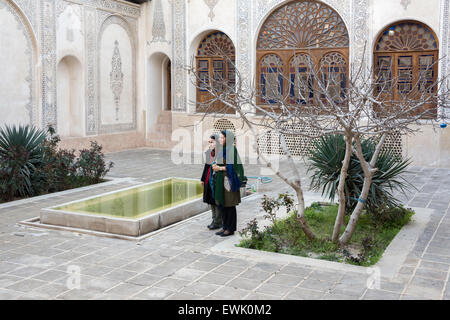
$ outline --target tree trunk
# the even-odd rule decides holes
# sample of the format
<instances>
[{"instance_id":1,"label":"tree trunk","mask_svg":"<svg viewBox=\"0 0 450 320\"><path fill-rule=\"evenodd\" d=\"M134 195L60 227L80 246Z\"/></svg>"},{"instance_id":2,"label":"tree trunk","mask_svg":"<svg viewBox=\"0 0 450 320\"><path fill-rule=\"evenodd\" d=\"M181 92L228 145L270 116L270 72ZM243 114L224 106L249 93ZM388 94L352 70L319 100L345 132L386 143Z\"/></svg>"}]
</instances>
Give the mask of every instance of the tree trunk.
<instances>
[{"instance_id":1,"label":"tree trunk","mask_svg":"<svg viewBox=\"0 0 450 320\"><path fill-rule=\"evenodd\" d=\"M369 164L364 158L359 135L355 137L356 149L356 153L363 169L364 173L364 181L362 190L359 198L358 203L353 211L348 224L343 234L339 239L339 243L343 245L347 244L350 240L353 234L360 216L361 215L367 199L372 181L373 175L379 170L375 166L379 154L386 138L386 134L384 133L381 138L377 145L374 153Z\"/></svg>"},{"instance_id":2,"label":"tree trunk","mask_svg":"<svg viewBox=\"0 0 450 320\"><path fill-rule=\"evenodd\" d=\"M344 232L339 239L339 243L342 245L346 245L351 238L353 234L360 216L365 205L365 201L369 192L372 179L374 172L370 172L368 176L365 175L364 182L361 194L357 204L351 215L350 219Z\"/></svg>"},{"instance_id":3,"label":"tree trunk","mask_svg":"<svg viewBox=\"0 0 450 320\"><path fill-rule=\"evenodd\" d=\"M301 186L301 184L295 184L297 185L294 189L296 193L298 201L297 210L297 218L299 219L302 229L302 230L305 234L310 240L313 240L317 238L315 234L313 233L308 224L305 217L305 205L303 193Z\"/></svg>"},{"instance_id":4,"label":"tree trunk","mask_svg":"<svg viewBox=\"0 0 450 320\"><path fill-rule=\"evenodd\" d=\"M344 136L346 147L344 161L343 159L340 175L340 179L338 187L338 198L339 204L338 213L335 222L332 238L333 242L338 242L339 235L342 224L343 226L346 209L345 181L347 177L348 173L348 169L352 152L352 136Z\"/></svg>"}]
</instances>

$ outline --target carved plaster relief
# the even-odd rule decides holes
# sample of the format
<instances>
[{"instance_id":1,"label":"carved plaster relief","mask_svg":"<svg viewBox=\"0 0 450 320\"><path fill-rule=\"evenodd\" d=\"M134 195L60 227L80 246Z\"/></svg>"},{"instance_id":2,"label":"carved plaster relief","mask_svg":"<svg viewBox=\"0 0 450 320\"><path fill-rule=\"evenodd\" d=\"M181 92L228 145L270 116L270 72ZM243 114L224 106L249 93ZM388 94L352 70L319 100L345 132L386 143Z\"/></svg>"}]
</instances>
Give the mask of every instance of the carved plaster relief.
<instances>
[{"instance_id":1,"label":"carved plaster relief","mask_svg":"<svg viewBox=\"0 0 450 320\"><path fill-rule=\"evenodd\" d=\"M173 78L172 85L173 99L172 110L177 111L186 111L186 96L187 89L186 87L187 83L186 79L187 75L185 70L186 60L186 16L185 18L186 10L186 5L185 0L172 0L172 19L173 23L172 34L172 50L174 58L174 62L172 65L172 70Z\"/></svg>"},{"instance_id":2,"label":"carved plaster relief","mask_svg":"<svg viewBox=\"0 0 450 320\"><path fill-rule=\"evenodd\" d=\"M136 129L136 36L137 32L135 31L136 25L130 25L130 22L119 16L110 14L99 10L97 14L98 21L102 21L97 45L98 47L98 85L99 89L98 98L98 117L100 133L108 133L124 131ZM111 115L111 110L113 110L114 115ZM104 39L106 33L109 35Z\"/></svg>"},{"instance_id":3,"label":"carved plaster relief","mask_svg":"<svg viewBox=\"0 0 450 320\"><path fill-rule=\"evenodd\" d=\"M153 37L152 42L167 42L166 37L166 27L164 19L164 13L162 5L161 0L155 0L154 5L153 17L152 36Z\"/></svg>"},{"instance_id":4,"label":"carved plaster relief","mask_svg":"<svg viewBox=\"0 0 450 320\"><path fill-rule=\"evenodd\" d=\"M33 36L31 28L27 28L28 23L22 13L18 10L10 3L4 0L0 0L0 14L4 17L2 21L6 23L2 30L2 43L11 50L21 50L16 52L6 51L0 53L1 59L0 66L3 76L7 76L10 82L2 85L1 90L5 90L0 97L2 104L0 107L7 107L18 108L15 110L1 109L9 114L2 116L6 122L36 124L37 114L37 106L35 90L35 73L33 63L36 53L33 44ZM8 87L9 83L14 87ZM7 41L11 41L10 45ZM12 102L7 100L13 100Z\"/></svg>"},{"instance_id":5,"label":"carved plaster relief","mask_svg":"<svg viewBox=\"0 0 450 320\"><path fill-rule=\"evenodd\" d=\"M47 127L49 125L53 125L57 130L57 118L56 95L56 37L55 6L55 0L41 0L41 34L42 86L42 123L43 127Z\"/></svg>"},{"instance_id":6,"label":"carved plaster relief","mask_svg":"<svg viewBox=\"0 0 450 320\"><path fill-rule=\"evenodd\" d=\"M209 7L210 11L208 15L211 21L212 22L215 16L214 11L215 6L218 4L219 0L204 0L205 4Z\"/></svg>"}]
</instances>

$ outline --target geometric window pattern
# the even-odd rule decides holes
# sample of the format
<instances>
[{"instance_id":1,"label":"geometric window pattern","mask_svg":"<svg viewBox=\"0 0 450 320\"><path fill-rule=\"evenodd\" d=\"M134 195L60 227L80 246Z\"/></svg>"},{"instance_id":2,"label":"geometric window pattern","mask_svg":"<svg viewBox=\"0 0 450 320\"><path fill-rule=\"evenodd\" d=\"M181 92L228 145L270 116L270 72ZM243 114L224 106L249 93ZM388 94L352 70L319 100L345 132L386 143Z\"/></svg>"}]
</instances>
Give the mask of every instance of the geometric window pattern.
<instances>
[{"instance_id":1,"label":"geometric window pattern","mask_svg":"<svg viewBox=\"0 0 450 320\"><path fill-rule=\"evenodd\" d=\"M314 142L316 138L312 138L304 136L285 134L286 145L293 157L306 157L310 156L311 152L314 148ZM268 131L258 137L257 142L258 146L263 154L274 155L284 155L279 137L271 131ZM386 138L382 150L390 150L396 156L400 158L403 156L403 145L402 136L398 131L394 130ZM311 137L319 136L319 132L315 129L310 127L304 127L301 131ZM298 126L295 131L300 131Z\"/></svg>"},{"instance_id":2,"label":"geometric window pattern","mask_svg":"<svg viewBox=\"0 0 450 320\"><path fill-rule=\"evenodd\" d=\"M330 48L343 47L348 47L349 43L348 33L344 23L340 16L332 9L328 6L315 1L295 1L287 4L274 11L266 21L259 35L257 49L259 50L292 49Z\"/></svg>"},{"instance_id":3,"label":"geometric window pattern","mask_svg":"<svg viewBox=\"0 0 450 320\"><path fill-rule=\"evenodd\" d=\"M421 24L410 22L404 22L391 26L383 32L383 34L378 41L376 47L376 52L414 51L433 50L437 50L438 46L436 38L430 30Z\"/></svg>"},{"instance_id":4,"label":"geometric window pattern","mask_svg":"<svg viewBox=\"0 0 450 320\"><path fill-rule=\"evenodd\" d=\"M321 62L321 70L323 79L323 83L327 90L328 96L335 101L339 101L339 97L344 97L346 85L346 72L347 68L345 58L341 54L336 52L332 52L324 56Z\"/></svg>"},{"instance_id":5,"label":"geometric window pattern","mask_svg":"<svg viewBox=\"0 0 450 320\"><path fill-rule=\"evenodd\" d=\"M231 121L227 119L223 118L216 121L213 126L213 133L216 134L220 134L221 131L226 130L232 131L235 137L234 145L236 142L236 131L235 127Z\"/></svg>"},{"instance_id":6,"label":"geometric window pattern","mask_svg":"<svg viewBox=\"0 0 450 320\"><path fill-rule=\"evenodd\" d=\"M260 64L260 70L262 91L262 95L261 99L270 103L274 103L278 97L283 96L283 66L281 58L275 54L269 54L264 56Z\"/></svg>"},{"instance_id":7,"label":"geometric window pattern","mask_svg":"<svg viewBox=\"0 0 450 320\"><path fill-rule=\"evenodd\" d=\"M213 101L214 97L209 92L211 89L220 94L224 90L228 92L234 90L235 84L235 48L230 38L222 32L216 31L209 34L203 39L199 45L197 52L196 60L198 76L197 85L197 101L199 104L196 111L199 112L222 113L235 113L234 109L227 107L220 101Z\"/></svg>"},{"instance_id":8,"label":"geometric window pattern","mask_svg":"<svg viewBox=\"0 0 450 320\"><path fill-rule=\"evenodd\" d=\"M330 7L320 2L312 0L305 1L291 1L272 12L262 26L258 38L256 54L259 63L257 67L257 80L261 93L257 100L265 109L267 104L276 105L277 101L276 96L282 97L288 96L290 103L303 104L313 100L315 88L318 84L314 83L309 66L320 67L316 64L328 56L327 61L333 58L343 57L343 61L330 61L331 64L325 72L327 79L338 80L339 84L330 89L337 93L337 97L343 94L341 85L346 85L348 69L347 60L349 52L349 36L345 24L339 14ZM266 62L267 56L274 60L269 68Z\"/></svg>"},{"instance_id":9,"label":"geometric window pattern","mask_svg":"<svg viewBox=\"0 0 450 320\"><path fill-rule=\"evenodd\" d=\"M386 28L381 34L377 40L374 53L375 75L374 75L377 80L377 89L382 95L398 101L420 98L423 94L435 92L438 69L437 63L438 57L438 44L437 39L433 32L426 26L419 22L407 21L394 24ZM430 103L412 111L410 115L419 114L424 118L435 118L437 113L436 103ZM383 111L375 107L375 112L382 115Z\"/></svg>"},{"instance_id":10,"label":"geometric window pattern","mask_svg":"<svg viewBox=\"0 0 450 320\"><path fill-rule=\"evenodd\" d=\"M291 86L290 91L291 103L296 103L305 104L313 98L314 94L313 88L314 84L314 80L311 74L311 67L313 67L313 63L312 60L308 54L300 53L302 54L296 54L291 61L290 66L290 78Z\"/></svg>"},{"instance_id":11,"label":"geometric window pattern","mask_svg":"<svg viewBox=\"0 0 450 320\"><path fill-rule=\"evenodd\" d=\"M210 34L206 36L200 44L197 52L197 56L204 56L202 57L211 56L235 56L235 48L231 40L227 35L222 32L217 31Z\"/></svg>"},{"instance_id":12,"label":"geometric window pattern","mask_svg":"<svg viewBox=\"0 0 450 320\"><path fill-rule=\"evenodd\" d=\"M214 130L212 131L215 133L219 133L224 130L229 130L233 132L235 134L236 129L232 122L230 120L223 118L216 121L213 126Z\"/></svg>"}]
</instances>

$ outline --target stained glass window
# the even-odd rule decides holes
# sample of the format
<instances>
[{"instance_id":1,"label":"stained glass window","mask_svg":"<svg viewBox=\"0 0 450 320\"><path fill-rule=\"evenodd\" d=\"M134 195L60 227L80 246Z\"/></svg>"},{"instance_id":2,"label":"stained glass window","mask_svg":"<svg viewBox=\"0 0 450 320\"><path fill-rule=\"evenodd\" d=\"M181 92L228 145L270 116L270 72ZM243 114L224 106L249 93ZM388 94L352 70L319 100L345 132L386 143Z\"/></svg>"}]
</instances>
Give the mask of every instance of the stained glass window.
<instances>
[{"instance_id":1,"label":"stained glass window","mask_svg":"<svg viewBox=\"0 0 450 320\"><path fill-rule=\"evenodd\" d=\"M420 99L425 94L431 93L436 90L436 86L438 66L436 62L438 58L438 41L436 36L431 29L421 23L412 21L402 21L386 28L377 39L374 54L375 72L376 70L375 78L377 81L377 91L384 96L389 95L389 99L396 101L407 99ZM416 111L422 113L425 109L430 111L422 117L426 118L433 118L436 114L436 104L430 103L420 110Z\"/></svg>"},{"instance_id":2,"label":"stained glass window","mask_svg":"<svg viewBox=\"0 0 450 320\"><path fill-rule=\"evenodd\" d=\"M262 94L261 98L264 102L273 104L278 102L282 98L283 94L283 66L281 58L278 55L272 54L264 56L260 64L261 84L262 88L261 89Z\"/></svg>"},{"instance_id":3,"label":"stained glass window","mask_svg":"<svg viewBox=\"0 0 450 320\"><path fill-rule=\"evenodd\" d=\"M403 22L392 26L391 26L385 30L379 39L376 46L376 51L379 52L415 51L432 50L437 50L438 48L437 40L431 30L420 24L412 22Z\"/></svg>"},{"instance_id":4,"label":"stained glass window","mask_svg":"<svg viewBox=\"0 0 450 320\"><path fill-rule=\"evenodd\" d=\"M334 101L338 102L342 100L340 99L345 97L345 90L347 81L346 76L347 65L344 57L339 53L334 52L328 54L324 56L321 62L321 68L322 80L323 84L326 89L328 97Z\"/></svg>"},{"instance_id":5,"label":"stained glass window","mask_svg":"<svg viewBox=\"0 0 450 320\"><path fill-rule=\"evenodd\" d=\"M314 94L314 81L311 72L311 68L314 67L311 58L306 54L297 54L292 58L290 65L290 91L291 103L296 103L305 104L313 98Z\"/></svg>"},{"instance_id":6,"label":"stained glass window","mask_svg":"<svg viewBox=\"0 0 450 320\"><path fill-rule=\"evenodd\" d=\"M257 79L261 88L267 91L266 78L270 75L265 75L269 69L262 65L265 56L275 55L279 58L279 66L284 66L283 70L277 69L278 74L283 72L282 76L271 75L271 85L276 83L280 93L285 89L291 104L305 104L314 99L314 92L317 85L313 80L310 71L311 66L317 69L321 60L328 54L334 52L347 59L349 51L349 37L347 29L343 20L338 13L329 6L321 2L312 0L291 1L274 10L262 25L257 41L256 55L259 62L257 69ZM344 72L342 76L345 84L349 65L345 64L338 72ZM257 103L266 104L275 99L258 99Z\"/></svg>"},{"instance_id":7,"label":"stained glass window","mask_svg":"<svg viewBox=\"0 0 450 320\"><path fill-rule=\"evenodd\" d=\"M331 7L315 1L293 1L281 7L271 14L264 24L258 38L257 50L294 49L329 48L344 47L348 47L349 43L348 33L344 23L340 16Z\"/></svg>"}]
</instances>

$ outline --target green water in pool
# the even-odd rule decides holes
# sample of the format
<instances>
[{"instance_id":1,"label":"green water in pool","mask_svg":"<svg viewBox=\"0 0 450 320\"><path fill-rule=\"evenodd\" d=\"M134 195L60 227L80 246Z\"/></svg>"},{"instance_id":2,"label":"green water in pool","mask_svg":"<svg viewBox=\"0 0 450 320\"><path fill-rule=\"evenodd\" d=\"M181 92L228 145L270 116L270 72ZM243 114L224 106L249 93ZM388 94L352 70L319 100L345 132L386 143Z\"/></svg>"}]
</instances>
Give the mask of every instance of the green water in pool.
<instances>
[{"instance_id":1,"label":"green water in pool","mask_svg":"<svg viewBox=\"0 0 450 320\"><path fill-rule=\"evenodd\" d=\"M184 179L171 178L165 180L118 192L85 200L54 208L56 210L66 211L78 213L92 214L117 217L126 218L137 218L164 210L178 205L182 203L197 199L202 197L203 191L200 181Z\"/></svg>"}]
</instances>

